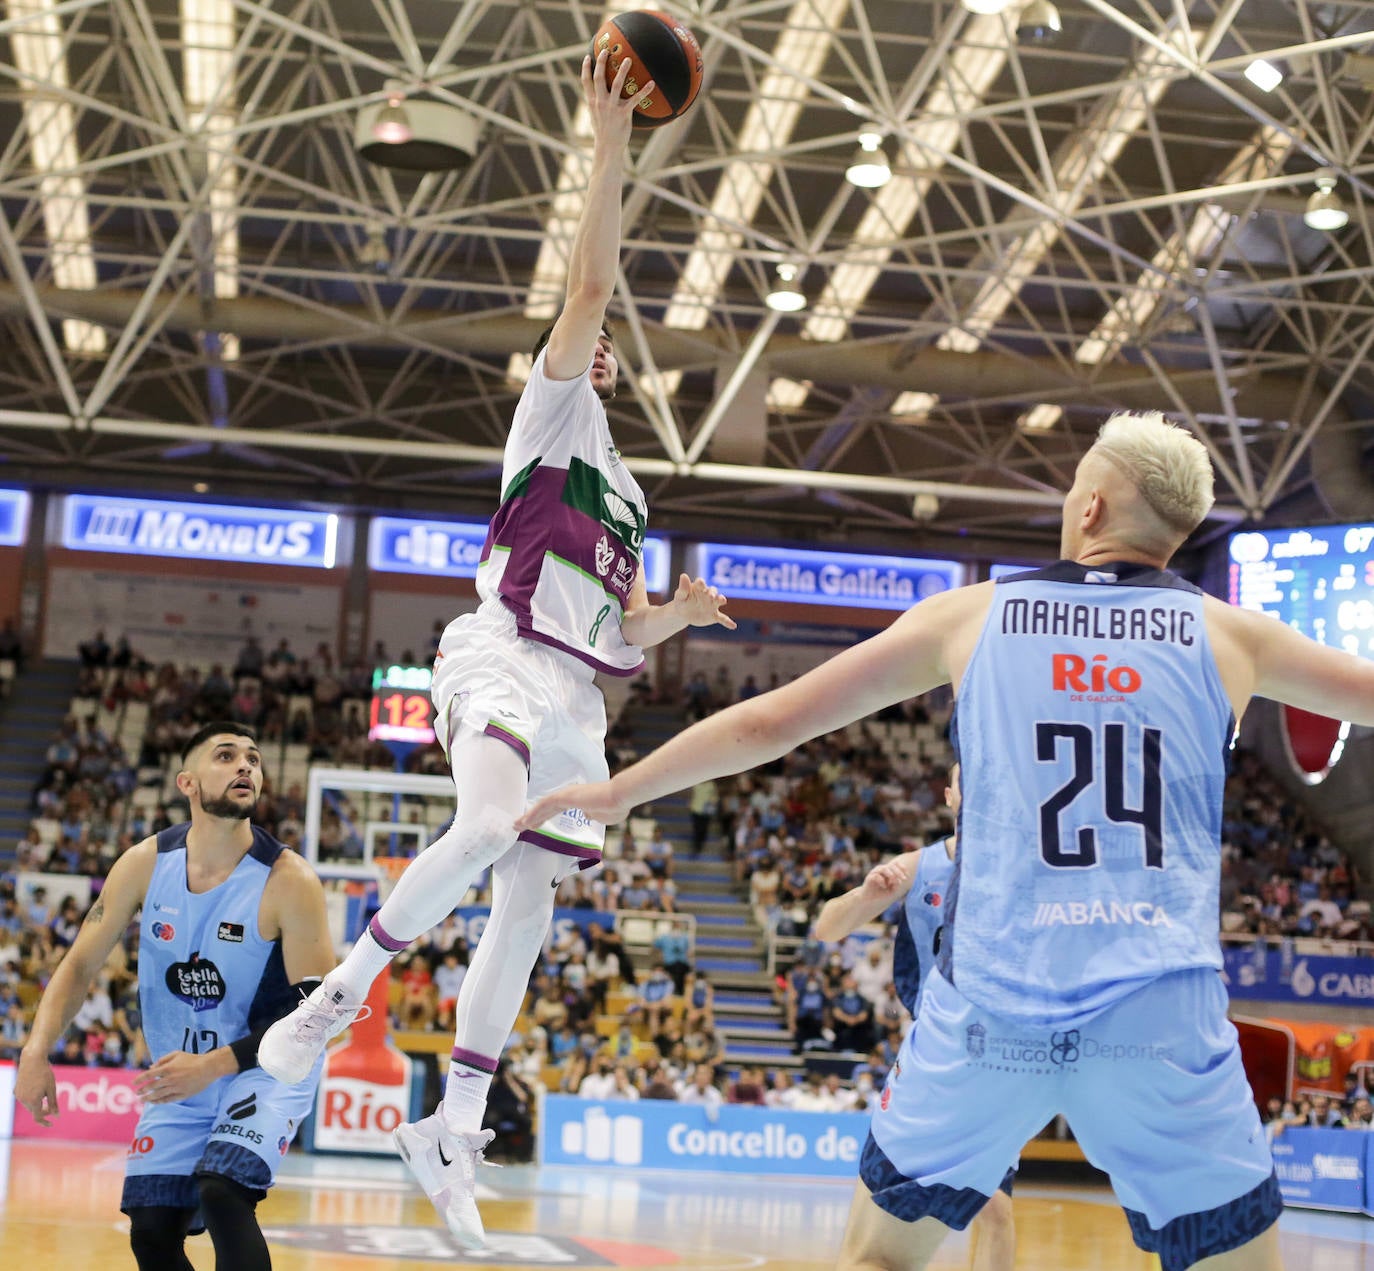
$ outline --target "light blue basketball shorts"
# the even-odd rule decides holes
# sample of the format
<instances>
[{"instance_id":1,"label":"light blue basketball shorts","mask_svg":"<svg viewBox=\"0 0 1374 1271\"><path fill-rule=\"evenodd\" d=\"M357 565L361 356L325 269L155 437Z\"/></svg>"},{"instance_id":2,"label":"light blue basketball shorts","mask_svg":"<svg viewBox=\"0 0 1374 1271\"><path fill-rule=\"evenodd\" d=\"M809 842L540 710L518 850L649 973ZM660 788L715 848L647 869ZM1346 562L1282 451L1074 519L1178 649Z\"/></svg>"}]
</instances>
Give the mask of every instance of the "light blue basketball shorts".
<instances>
[{"instance_id":1,"label":"light blue basketball shorts","mask_svg":"<svg viewBox=\"0 0 1374 1271\"><path fill-rule=\"evenodd\" d=\"M121 1210L150 1205L195 1208L199 1203L197 1172L217 1173L263 1195L271 1187L279 1164L302 1121L312 1108L323 1059L311 1078L295 1086L283 1086L257 1067L218 1081L189 1101L145 1106L127 1154Z\"/></svg>"},{"instance_id":2,"label":"light blue basketball shorts","mask_svg":"<svg viewBox=\"0 0 1374 1271\"><path fill-rule=\"evenodd\" d=\"M907 1221L930 1215L961 1230L1001 1182L1025 1144L1059 1113L1065 1115L1088 1160L1109 1175L1140 1247L1160 1254L1165 1271L1173 1271L1248 1242L1274 1222L1282 1206L1271 1156L1241 1060L1236 1031L1226 1017L1227 998L1216 971L1198 968L1162 976L1077 1028L1044 1028L1003 1019L973 1005L935 971L875 1111L859 1173L880 1207Z\"/></svg>"}]
</instances>

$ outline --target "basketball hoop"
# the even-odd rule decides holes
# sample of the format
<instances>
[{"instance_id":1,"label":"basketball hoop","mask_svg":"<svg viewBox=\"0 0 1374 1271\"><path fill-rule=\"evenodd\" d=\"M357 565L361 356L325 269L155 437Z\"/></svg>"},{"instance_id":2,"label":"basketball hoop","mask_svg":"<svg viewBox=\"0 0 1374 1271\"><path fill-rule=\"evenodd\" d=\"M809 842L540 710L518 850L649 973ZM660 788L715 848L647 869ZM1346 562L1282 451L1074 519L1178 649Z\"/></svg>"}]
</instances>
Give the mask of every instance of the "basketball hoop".
<instances>
[{"instance_id":1,"label":"basketball hoop","mask_svg":"<svg viewBox=\"0 0 1374 1271\"><path fill-rule=\"evenodd\" d=\"M372 863L379 872L378 897L380 901L385 902L405 869L416 858L401 856L374 856Z\"/></svg>"}]
</instances>

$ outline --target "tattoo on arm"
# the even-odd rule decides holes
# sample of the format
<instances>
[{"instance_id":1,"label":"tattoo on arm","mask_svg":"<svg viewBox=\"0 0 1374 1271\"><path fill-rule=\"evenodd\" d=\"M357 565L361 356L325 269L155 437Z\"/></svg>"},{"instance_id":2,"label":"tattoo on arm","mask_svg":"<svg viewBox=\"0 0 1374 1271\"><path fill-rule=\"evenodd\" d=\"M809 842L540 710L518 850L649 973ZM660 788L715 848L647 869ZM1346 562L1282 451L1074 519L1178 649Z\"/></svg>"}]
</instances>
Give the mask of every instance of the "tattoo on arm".
<instances>
[{"instance_id":1,"label":"tattoo on arm","mask_svg":"<svg viewBox=\"0 0 1374 1271\"><path fill-rule=\"evenodd\" d=\"M103 919L105 912L105 903L103 897L98 897L96 901L89 911L86 919L87 923L93 924L97 924Z\"/></svg>"}]
</instances>

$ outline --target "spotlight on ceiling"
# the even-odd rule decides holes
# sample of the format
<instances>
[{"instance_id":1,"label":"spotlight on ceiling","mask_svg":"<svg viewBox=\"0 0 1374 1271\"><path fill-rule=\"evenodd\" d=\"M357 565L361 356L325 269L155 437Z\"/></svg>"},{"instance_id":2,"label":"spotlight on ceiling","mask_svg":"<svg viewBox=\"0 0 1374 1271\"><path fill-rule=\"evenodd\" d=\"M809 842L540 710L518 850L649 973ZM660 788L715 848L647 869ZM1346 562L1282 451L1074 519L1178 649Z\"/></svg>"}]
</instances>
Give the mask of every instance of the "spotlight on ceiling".
<instances>
[{"instance_id":1,"label":"spotlight on ceiling","mask_svg":"<svg viewBox=\"0 0 1374 1271\"><path fill-rule=\"evenodd\" d=\"M859 148L846 171L846 177L849 182L862 188L877 188L885 185L891 176L891 169L882 144L883 134L876 124L865 124L859 135Z\"/></svg>"},{"instance_id":2,"label":"spotlight on ceiling","mask_svg":"<svg viewBox=\"0 0 1374 1271\"><path fill-rule=\"evenodd\" d=\"M777 279L765 298L765 302L768 308L781 313L794 313L807 307L807 299L795 281L798 268L793 264L784 261L776 266Z\"/></svg>"},{"instance_id":3,"label":"spotlight on ceiling","mask_svg":"<svg viewBox=\"0 0 1374 1271\"><path fill-rule=\"evenodd\" d=\"M1311 229L1332 233L1343 228L1349 223L1349 213L1340 197L1336 192L1336 175L1328 171L1321 171L1315 177L1316 189L1308 200L1303 216L1304 223Z\"/></svg>"},{"instance_id":4,"label":"spotlight on ceiling","mask_svg":"<svg viewBox=\"0 0 1374 1271\"><path fill-rule=\"evenodd\" d=\"M1003 12L1009 5L1012 0L961 0L964 8L970 12L981 15L994 15Z\"/></svg>"},{"instance_id":5,"label":"spotlight on ceiling","mask_svg":"<svg viewBox=\"0 0 1374 1271\"><path fill-rule=\"evenodd\" d=\"M1246 78L1262 91L1268 93L1273 92L1284 79L1283 71L1274 64L1262 58L1257 58L1248 65L1244 72Z\"/></svg>"},{"instance_id":6,"label":"spotlight on ceiling","mask_svg":"<svg viewBox=\"0 0 1374 1271\"><path fill-rule=\"evenodd\" d=\"M409 113L404 104L404 96L398 92L388 98L385 106L372 121L371 130L372 137L379 142L390 145L402 144L411 141L414 135Z\"/></svg>"},{"instance_id":7,"label":"spotlight on ceiling","mask_svg":"<svg viewBox=\"0 0 1374 1271\"><path fill-rule=\"evenodd\" d=\"M395 94L384 104L374 103L361 109L356 118L353 142L355 151L369 162L387 168L418 172L452 171L467 167L476 156L479 128L476 118L462 109L444 102L412 98L406 101Z\"/></svg>"},{"instance_id":8,"label":"spotlight on ceiling","mask_svg":"<svg viewBox=\"0 0 1374 1271\"><path fill-rule=\"evenodd\" d=\"M1040 45L1053 43L1062 32L1062 19L1057 7L1049 0L1032 0L1021 9L1016 21L1016 33L1018 40L1027 44Z\"/></svg>"}]
</instances>

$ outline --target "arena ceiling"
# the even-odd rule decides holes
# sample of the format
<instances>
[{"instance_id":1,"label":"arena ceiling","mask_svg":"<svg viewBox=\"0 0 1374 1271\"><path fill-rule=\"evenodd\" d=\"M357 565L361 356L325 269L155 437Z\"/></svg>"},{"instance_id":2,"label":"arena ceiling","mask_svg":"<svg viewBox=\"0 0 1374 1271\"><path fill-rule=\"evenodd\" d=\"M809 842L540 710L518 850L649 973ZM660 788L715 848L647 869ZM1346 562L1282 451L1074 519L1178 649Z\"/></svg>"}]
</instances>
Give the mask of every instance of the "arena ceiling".
<instances>
[{"instance_id":1,"label":"arena ceiling","mask_svg":"<svg viewBox=\"0 0 1374 1271\"><path fill-rule=\"evenodd\" d=\"M827 541L1047 545L1074 463L1112 407L1161 408L1189 424L1211 449L1220 479L1214 533L1245 517L1370 515L1374 488L1361 469L1373 396L1374 4L1268 0L1061 0L1062 34L1050 44L1017 35L1024 3L989 17L951 0L699 0L674 6L701 38L707 75L699 103L679 122L635 137L627 183L622 277L612 312L629 383L610 407L617 442L648 492L656 526L703 533L726 526ZM587 152L576 70L603 8L557 0L11 0L0 9L0 457L7 480L241 495L485 515L495 506L502 440L519 390L519 359L556 305ZM459 170L420 177L373 166L355 151L356 119L395 92L461 107L479 127L475 157ZM894 176L883 188L859 189L844 177L866 121L882 131ZM1351 219L1335 233L1307 228L1301 213L1325 170ZM783 315L764 304L779 263L792 265L809 308ZM1258 55L1285 74L1270 93L1243 76Z\"/></svg>"}]
</instances>

